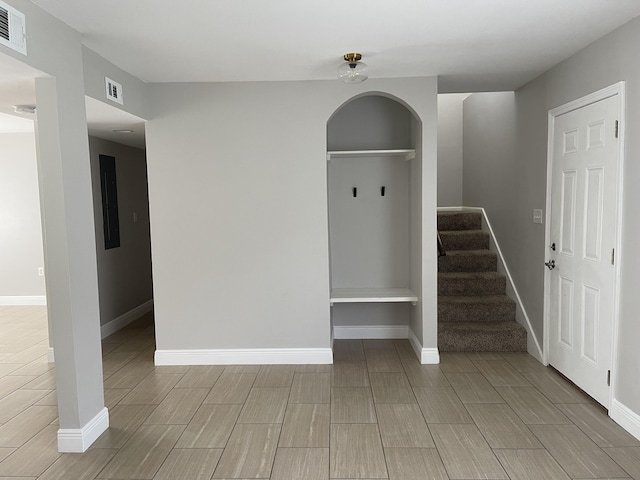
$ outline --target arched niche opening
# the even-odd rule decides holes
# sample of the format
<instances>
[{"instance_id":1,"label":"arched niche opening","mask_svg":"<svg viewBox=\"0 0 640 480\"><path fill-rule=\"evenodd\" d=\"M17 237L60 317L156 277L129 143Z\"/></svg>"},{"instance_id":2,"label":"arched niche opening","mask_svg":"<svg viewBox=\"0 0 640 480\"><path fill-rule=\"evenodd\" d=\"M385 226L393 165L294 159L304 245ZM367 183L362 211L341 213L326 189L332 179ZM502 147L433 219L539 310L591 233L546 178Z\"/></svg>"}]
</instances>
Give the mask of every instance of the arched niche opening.
<instances>
[{"instance_id":1,"label":"arched niche opening","mask_svg":"<svg viewBox=\"0 0 640 480\"><path fill-rule=\"evenodd\" d=\"M369 94L353 98L336 110L327 123L328 197L331 288L331 319L334 338L409 338L417 351L421 344L423 318L420 297L422 282L422 167L421 163L422 129L421 121L412 109L396 98L381 94Z\"/></svg>"}]
</instances>

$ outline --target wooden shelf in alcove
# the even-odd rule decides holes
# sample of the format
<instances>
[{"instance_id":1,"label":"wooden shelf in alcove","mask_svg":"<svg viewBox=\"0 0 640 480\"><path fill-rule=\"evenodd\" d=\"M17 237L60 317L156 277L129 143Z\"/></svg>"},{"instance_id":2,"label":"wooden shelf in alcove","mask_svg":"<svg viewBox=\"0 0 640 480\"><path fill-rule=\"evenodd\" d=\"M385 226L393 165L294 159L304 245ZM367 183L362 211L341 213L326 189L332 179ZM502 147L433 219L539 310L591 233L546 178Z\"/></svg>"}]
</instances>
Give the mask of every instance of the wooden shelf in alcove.
<instances>
[{"instance_id":1,"label":"wooden shelf in alcove","mask_svg":"<svg viewBox=\"0 0 640 480\"><path fill-rule=\"evenodd\" d=\"M415 149L393 149L389 150L358 150L336 151L327 151L327 161L334 159L361 158L366 157L398 157L405 160L410 160L416 157Z\"/></svg>"},{"instance_id":2,"label":"wooden shelf in alcove","mask_svg":"<svg viewBox=\"0 0 640 480\"><path fill-rule=\"evenodd\" d=\"M336 288L331 290L330 301L331 307L336 303L397 303L406 302L414 305L418 302L418 297L412 290L404 288L389 288L385 289L375 288Z\"/></svg>"}]
</instances>

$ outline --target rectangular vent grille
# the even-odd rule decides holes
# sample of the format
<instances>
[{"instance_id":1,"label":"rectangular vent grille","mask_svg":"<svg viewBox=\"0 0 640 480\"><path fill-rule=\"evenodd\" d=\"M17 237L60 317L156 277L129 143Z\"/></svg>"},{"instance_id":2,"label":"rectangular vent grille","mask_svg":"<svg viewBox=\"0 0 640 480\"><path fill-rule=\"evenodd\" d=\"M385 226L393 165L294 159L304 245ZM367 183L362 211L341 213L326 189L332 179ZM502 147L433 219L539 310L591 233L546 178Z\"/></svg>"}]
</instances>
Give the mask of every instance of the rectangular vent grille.
<instances>
[{"instance_id":1,"label":"rectangular vent grille","mask_svg":"<svg viewBox=\"0 0 640 480\"><path fill-rule=\"evenodd\" d=\"M123 106L123 96L122 85L107 77L105 77L106 95L107 99L108 99Z\"/></svg>"},{"instance_id":2,"label":"rectangular vent grille","mask_svg":"<svg viewBox=\"0 0 640 480\"><path fill-rule=\"evenodd\" d=\"M4 45L25 55L26 55L26 47L25 16L0 0L0 44Z\"/></svg>"}]
</instances>

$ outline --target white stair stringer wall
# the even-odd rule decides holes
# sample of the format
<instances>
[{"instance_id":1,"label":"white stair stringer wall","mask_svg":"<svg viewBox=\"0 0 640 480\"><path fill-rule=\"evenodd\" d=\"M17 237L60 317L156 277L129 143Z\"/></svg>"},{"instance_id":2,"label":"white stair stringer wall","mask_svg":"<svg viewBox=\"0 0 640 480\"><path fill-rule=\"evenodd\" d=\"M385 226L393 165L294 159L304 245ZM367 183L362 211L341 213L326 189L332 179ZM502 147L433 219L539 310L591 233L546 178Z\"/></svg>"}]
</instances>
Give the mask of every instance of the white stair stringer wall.
<instances>
[{"instance_id":1,"label":"white stair stringer wall","mask_svg":"<svg viewBox=\"0 0 640 480\"><path fill-rule=\"evenodd\" d=\"M498 261L497 271L505 275L507 280L506 287L506 295L516 302L516 321L527 330L527 349L528 353L544 364L541 345L532 328L531 323L502 253L487 215L485 209L481 207L439 207L438 211L443 212L468 211L482 213L482 230L490 234L490 251L496 253Z\"/></svg>"}]
</instances>

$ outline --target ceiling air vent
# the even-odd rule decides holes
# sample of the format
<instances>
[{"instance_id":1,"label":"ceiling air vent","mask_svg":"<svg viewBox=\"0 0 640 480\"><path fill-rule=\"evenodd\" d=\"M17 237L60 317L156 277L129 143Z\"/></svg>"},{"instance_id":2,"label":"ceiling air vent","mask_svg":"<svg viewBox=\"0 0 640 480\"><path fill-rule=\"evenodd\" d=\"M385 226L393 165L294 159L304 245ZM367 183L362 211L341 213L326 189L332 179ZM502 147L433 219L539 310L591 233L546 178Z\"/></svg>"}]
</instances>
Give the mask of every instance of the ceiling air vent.
<instances>
[{"instance_id":1,"label":"ceiling air vent","mask_svg":"<svg viewBox=\"0 0 640 480\"><path fill-rule=\"evenodd\" d=\"M0 44L4 45L25 55L26 55L26 44L25 17L22 13L16 10L12 7L0 1Z\"/></svg>"}]
</instances>

